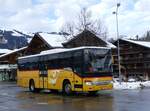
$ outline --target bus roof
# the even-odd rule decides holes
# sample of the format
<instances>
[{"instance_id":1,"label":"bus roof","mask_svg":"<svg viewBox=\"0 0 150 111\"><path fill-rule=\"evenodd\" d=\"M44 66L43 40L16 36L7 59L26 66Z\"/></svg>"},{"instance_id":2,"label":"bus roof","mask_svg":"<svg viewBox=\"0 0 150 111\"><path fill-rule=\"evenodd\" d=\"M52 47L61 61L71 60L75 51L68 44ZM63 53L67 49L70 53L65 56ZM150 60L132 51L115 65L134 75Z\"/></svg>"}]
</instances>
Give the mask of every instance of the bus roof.
<instances>
[{"instance_id":1,"label":"bus roof","mask_svg":"<svg viewBox=\"0 0 150 111\"><path fill-rule=\"evenodd\" d=\"M60 48L54 49L43 51L39 54L32 55L28 56L20 57L19 56L18 61L23 60L27 62L32 61L37 61L38 60L39 62L39 58L45 56L47 56L47 57L44 57L47 58L51 58L49 57L48 56L51 55L53 55L52 59L53 57L53 59L59 57L57 58L69 57L70 57L71 54L72 56L72 52L73 52L85 49L103 49L108 50L111 48L105 47L93 47L87 46L89 47L84 47L70 48ZM64 53L65 54L60 57L60 53ZM103 50L102 54L104 52ZM30 59L31 58L33 59Z\"/></svg>"},{"instance_id":2,"label":"bus roof","mask_svg":"<svg viewBox=\"0 0 150 111\"><path fill-rule=\"evenodd\" d=\"M52 54L64 52L73 51L84 49L111 49L107 47L93 47L87 46L89 47L84 47L70 48L60 48L54 49L43 51L39 54L32 55L28 56L19 57L18 59L26 58L31 57L39 56Z\"/></svg>"}]
</instances>

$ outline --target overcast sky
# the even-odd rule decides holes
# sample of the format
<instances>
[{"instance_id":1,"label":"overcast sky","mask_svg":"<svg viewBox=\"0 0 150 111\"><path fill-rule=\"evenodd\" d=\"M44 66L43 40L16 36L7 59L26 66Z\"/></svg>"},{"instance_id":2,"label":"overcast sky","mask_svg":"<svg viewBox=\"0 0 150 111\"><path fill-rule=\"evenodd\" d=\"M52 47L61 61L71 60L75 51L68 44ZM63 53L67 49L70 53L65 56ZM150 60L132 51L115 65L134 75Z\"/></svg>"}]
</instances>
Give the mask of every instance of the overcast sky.
<instances>
[{"instance_id":1,"label":"overcast sky","mask_svg":"<svg viewBox=\"0 0 150 111\"><path fill-rule=\"evenodd\" d=\"M98 18L100 17L107 27L108 29L109 34L110 38L115 36L116 28L115 15L111 14L116 8L116 3L120 1L121 5L119 9L119 29L120 35L134 36L138 34L141 35L148 30L150 30L150 0L0 0L0 28L7 29L16 29L21 31L30 32L44 31L46 32L59 31L61 27L65 22L66 21L75 20L76 16L79 12L81 8L85 7L92 11L93 17L94 18Z\"/></svg>"}]
</instances>

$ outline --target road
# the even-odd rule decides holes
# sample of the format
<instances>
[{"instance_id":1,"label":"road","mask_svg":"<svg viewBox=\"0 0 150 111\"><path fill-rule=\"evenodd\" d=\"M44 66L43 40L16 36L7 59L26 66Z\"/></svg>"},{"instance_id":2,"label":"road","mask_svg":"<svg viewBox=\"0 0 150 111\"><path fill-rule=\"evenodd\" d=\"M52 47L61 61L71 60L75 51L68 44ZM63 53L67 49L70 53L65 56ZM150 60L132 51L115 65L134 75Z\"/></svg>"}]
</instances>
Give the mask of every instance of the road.
<instances>
[{"instance_id":1,"label":"road","mask_svg":"<svg viewBox=\"0 0 150 111\"><path fill-rule=\"evenodd\" d=\"M114 91L116 90L110 91L104 91L100 92L97 96L91 96L83 94L79 94L74 96L63 96L60 94L54 94L43 92L34 94L28 91L28 89L17 87L15 83L9 83L3 82L5 83L0 82L0 111L150 111L150 89L136 90L130 90Z\"/></svg>"}]
</instances>

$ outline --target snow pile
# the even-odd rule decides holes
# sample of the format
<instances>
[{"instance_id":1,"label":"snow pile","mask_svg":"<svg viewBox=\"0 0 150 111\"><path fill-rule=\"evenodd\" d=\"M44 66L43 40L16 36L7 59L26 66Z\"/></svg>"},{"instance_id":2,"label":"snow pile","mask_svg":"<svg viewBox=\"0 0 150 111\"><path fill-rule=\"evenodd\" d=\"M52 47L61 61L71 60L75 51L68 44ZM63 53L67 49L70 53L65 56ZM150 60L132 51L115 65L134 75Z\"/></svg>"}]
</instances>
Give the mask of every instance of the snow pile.
<instances>
[{"instance_id":1,"label":"snow pile","mask_svg":"<svg viewBox=\"0 0 150 111\"><path fill-rule=\"evenodd\" d=\"M114 89L119 90L132 89L137 89L146 88L150 88L150 81L146 81L144 82L121 82L121 84L118 82L114 82L113 85Z\"/></svg>"},{"instance_id":2,"label":"snow pile","mask_svg":"<svg viewBox=\"0 0 150 111\"><path fill-rule=\"evenodd\" d=\"M149 81L142 82L142 85L146 86L144 87L149 87L150 89L150 81Z\"/></svg>"},{"instance_id":3,"label":"snow pile","mask_svg":"<svg viewBox=\"0 0 150 111\"><path fill-rule=\"evenodd\" d=\"M129 89L137 89L141 88L140 83L141 82L130 82L132 83L128 82L121 82L121 84L118 82L117 82L113 83L114 90L115 89L120 89L118 90Z\"/></svg>"}]
</instances>

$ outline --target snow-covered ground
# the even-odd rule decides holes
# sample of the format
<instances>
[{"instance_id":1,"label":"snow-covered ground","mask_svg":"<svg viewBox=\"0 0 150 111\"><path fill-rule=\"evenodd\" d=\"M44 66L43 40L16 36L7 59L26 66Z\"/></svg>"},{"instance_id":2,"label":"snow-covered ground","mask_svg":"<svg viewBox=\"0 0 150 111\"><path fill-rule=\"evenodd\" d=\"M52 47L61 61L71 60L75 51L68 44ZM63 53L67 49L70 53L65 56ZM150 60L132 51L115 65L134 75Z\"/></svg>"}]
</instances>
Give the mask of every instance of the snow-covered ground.
<instances>
[{"instance_id":1,"label":"snow-covered ground","mask_svg":"<svg viewBox=\"0 0 150 111\"><path fill-rule=\"evenodd\" d=\"M135 79L129 79L129 82L122 82L120 83L118 78L114 78L113 81L113 86L115 90L119 90L128 89L137 89L150 88L150 81L146 81L142 82L140 81L135 81Z\"/></svg>"},{"instance_id":2,"label":"snow-covered ground","mask_svg":"<svg viewBox=\"0 0 150 111\"><path fill-rule=\"evenodd\" d=\"M140 82L121 82L121 85L119 82L115 81L114 83L113 81L113 86L115 90L119 90L132 89L139 89L146 88L150 88L150 81Z\"/></svg>"}]
</instances>

